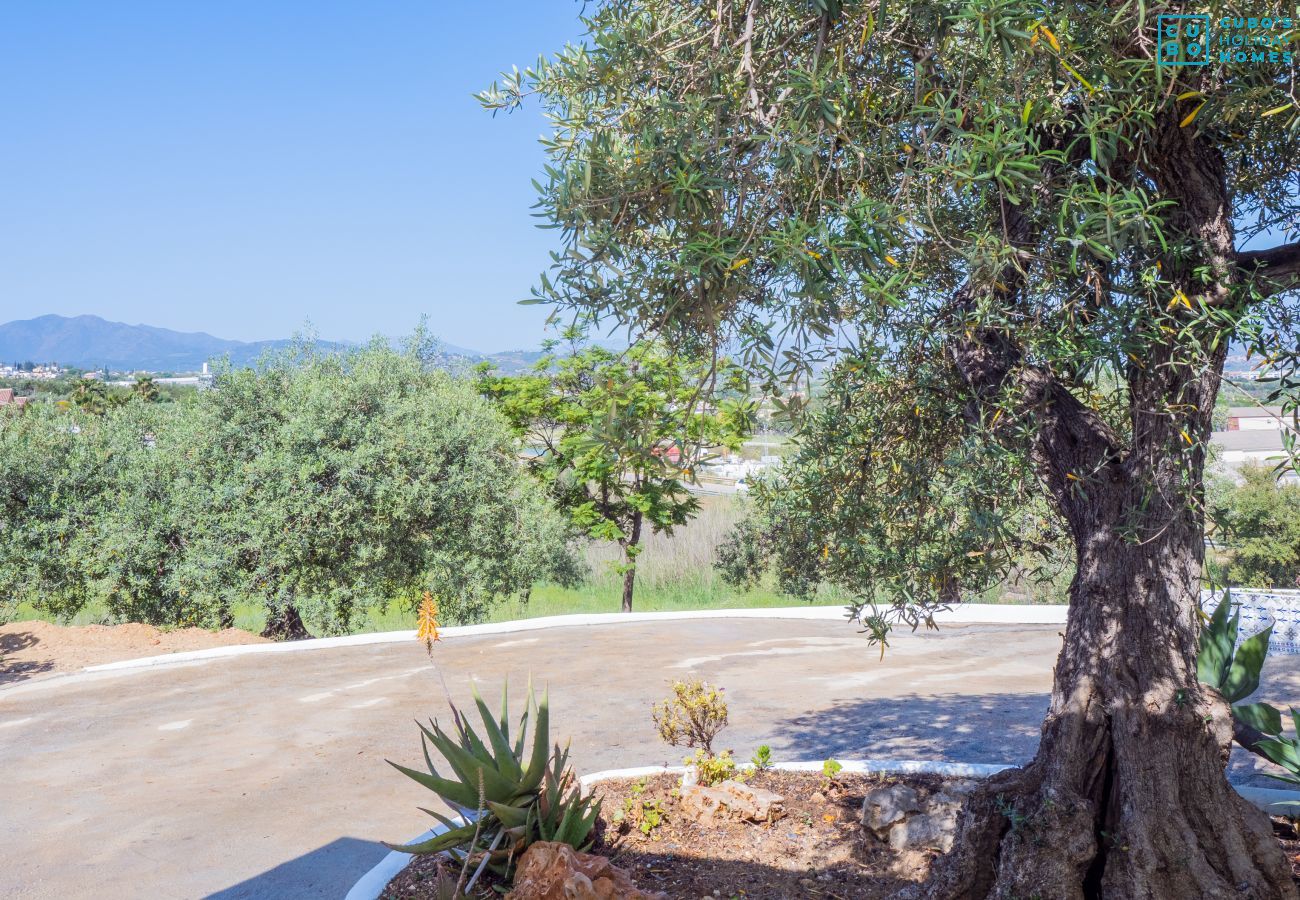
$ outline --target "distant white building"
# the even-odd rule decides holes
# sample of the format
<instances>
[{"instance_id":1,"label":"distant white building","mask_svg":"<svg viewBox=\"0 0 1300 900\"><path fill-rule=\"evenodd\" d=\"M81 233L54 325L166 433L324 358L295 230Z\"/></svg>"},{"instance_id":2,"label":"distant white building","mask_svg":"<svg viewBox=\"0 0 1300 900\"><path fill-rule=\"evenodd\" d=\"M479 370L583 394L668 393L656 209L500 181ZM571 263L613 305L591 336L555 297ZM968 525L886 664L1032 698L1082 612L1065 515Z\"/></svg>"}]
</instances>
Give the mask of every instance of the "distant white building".
<instances>
[{"instance_id":1,"label":"distant white building","mask_svg":"<svg viewBox=\"0 0 1300 900\"><path fill-rule=\"evenodd\" d=\"M1270 467L1286 462L1291 458L1285 446L1282 429L1243 428L1239 430L1215 432L1211 435L1211 443L1216 451L1216 467L1221 474L1237 477L1238 470L1247 465ZM1283 480L1292 481L1300 477L1293 471L1284 475Z\"/></svg>"},{"instance_id":2,"label":"distant white building","mask_svg":"<svg viewBox=\"0 0 1300 900\"><path fill-rule=\"evenodd\" d=\"M1226 431L1279 431L1283 429L1296 430L1296 422L1293 416L1284 414L1282 406L1252 406L1248 407L1229 407Z\"/></svg>"}]
</instances>

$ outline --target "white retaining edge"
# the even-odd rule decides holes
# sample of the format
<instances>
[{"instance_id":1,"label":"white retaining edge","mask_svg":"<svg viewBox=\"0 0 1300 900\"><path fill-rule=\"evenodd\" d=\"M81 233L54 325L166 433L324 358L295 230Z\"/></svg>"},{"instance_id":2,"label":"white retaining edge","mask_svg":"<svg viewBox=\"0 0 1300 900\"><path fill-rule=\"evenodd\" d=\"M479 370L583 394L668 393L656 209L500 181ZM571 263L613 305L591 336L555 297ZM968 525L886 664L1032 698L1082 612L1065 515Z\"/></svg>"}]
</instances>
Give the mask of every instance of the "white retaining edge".
<instances>
[{"instance_id":1,"label":"white retaining edge","mask_svg":"<svg viewBox=\"0 0 1300 900\"><path fill-rule=\"evenodd\" d=\"M842 772L858 774L930 774L956 778L983 778L1014 767L1010 765L967 763L952 763L918 760L841 760ZM409 864L413 855L393 851L359 880L346 895L345 900L378 900L387 884ZM1300 802L1300 792L1277 790L1234 785L1239 794L1267 813L1290 816L1296 808L1281 805ZM649 777L654 775L685 773L685 766L646 766L601 771L580 777L580 787L585 790L600 782L620 779ZM771 767L775 771L822 772L823 761L797 761L785 763L774 763ZM440 826L412 839L409 843L426 840L444 831L446 826Z\"/></svg>"},{"instance_id":2,"label":"white retaining edge","mask_svg":"<svg viewBox=\"0 0 1300 900\"><path fill-rule=\"evenodd\" d=\"M466 626L451 626L440 629L443 637L465 637L514 633L561 627L589 626L722 618L763 619L846 620L844 606L801 606L793 607L563 615ZM139 658L85 667L82 671L96 672L148 667L261 653L295 652L413 641L417 635L414 629L273 643L232 645ZM1008 625L1065 624L1067 607L1063 605L973 604L964 604L935 616L938 624L995 624Z\"/></svg>"},{"instance_id":3,"label":"white retaining edge","mask_svg":"<svg viewBox=\"0 0 1300 900\"><path fill-rule=\"evenodd\" d=\"M357 881L346 895L345 900L377 900L389 882L399 874L413 859L413 855L397 851L391 851L380 862ZM447 830L446 825L440 825L412 839L408 844L430 839Z\"/></svg>"}]
</instances>

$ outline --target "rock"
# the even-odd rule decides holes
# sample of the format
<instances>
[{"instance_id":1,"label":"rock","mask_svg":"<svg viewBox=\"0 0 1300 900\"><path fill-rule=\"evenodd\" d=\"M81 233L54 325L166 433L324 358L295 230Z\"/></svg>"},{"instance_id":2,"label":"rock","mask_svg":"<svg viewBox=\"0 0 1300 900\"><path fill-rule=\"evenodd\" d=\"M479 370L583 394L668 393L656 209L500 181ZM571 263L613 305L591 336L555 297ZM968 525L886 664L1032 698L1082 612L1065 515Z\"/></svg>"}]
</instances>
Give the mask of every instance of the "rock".
<instances>
[{"instance_id":1,"label":"rock","mask_svg":"<svg viewBox=\"0 0 1300 900\"><path fill-rule=\"evenodd\" d=\"M826 796L819 791L813 793L810 798L811 802L821 804L826 802Z\"/></svg>"},{"instance_id":2,"label":"rock","mask_svg":"<svg viewBox=\"0 0 1300 900\"><path fill-rule=\"evenodd\" d=\"M728 820L744 820L754 822L772 822L784 815L784 798L773 792L732 781L726 781L716 787L707 787L697 784L683 787L679 800L682 811L692 819L703 824L711 824Z\"/></svg>"},{"instance_id":3,"label":"rock","mask_svg":"<svg viewBox=\"0 0 1300 900\"><path fill-rule=\"evenodd\" d=\"M980 785L980 781L975 779L961 779L944 782L941 792L956 796L964 797L974 791Z\"/></svg>"},{"instance_id":4,"label":"rock","mask_svg":"<svg viewBox=\"0 0 1300 900\"><path fill-rule=\"evenodd\" d=\"M685 785L681 790L678 802L683 813L693 820L702 824L711 824L729 819L729 811L727 805L729 795L718 789L697 784Z\"/></svg>"},{"instance_id":5,"label":"rock","mask_svg":"<svg viewBox=\"0 0 1300 900\"><path fill-rule=\"evenodd\" d=\"M569 845L557 842L537 842L530 845L519 860L513 888L506 900L624 900L666 900L667 895L660 892L651 893L638 889L628 873L614 865L605 857L575 851Z\"/></svg>"},{"instance_id":6,"label":"rock","mask_svg":"<svg viewBox=\"0 0 1300 900\"><path fill-rule=\"evenodd\" d=\"M888 836L890 847L896 851L917 850L933 848L946 852L952 848L956 829L956 816L939 813L914 815L890 827Z\"/></svg>"},{"instance_id":7,"label":"rock","mask_svg":"<svg viewBox=\"0 0 1300 900\"><path fill-rule=\"evenodd\" d=\"M777 793L735 781L728 780L718 787L730 795L735 801L732 808L744 818L754 822L771 822L784 816L784 798Z\"/></svg>"},{"instance_id":8,"label":"rock","mask_svg":"<svg viewBox=\"0 0 1300 900\"><path fill-rule=\"evenodd\" d=\"M863 825L875 833L877 837L884 839L895 824L903 821L910 815L921 811L919 797L915 789L905 784L895 784L875 788L867 793L863 802Z\"/></svg>"}]
</instances>

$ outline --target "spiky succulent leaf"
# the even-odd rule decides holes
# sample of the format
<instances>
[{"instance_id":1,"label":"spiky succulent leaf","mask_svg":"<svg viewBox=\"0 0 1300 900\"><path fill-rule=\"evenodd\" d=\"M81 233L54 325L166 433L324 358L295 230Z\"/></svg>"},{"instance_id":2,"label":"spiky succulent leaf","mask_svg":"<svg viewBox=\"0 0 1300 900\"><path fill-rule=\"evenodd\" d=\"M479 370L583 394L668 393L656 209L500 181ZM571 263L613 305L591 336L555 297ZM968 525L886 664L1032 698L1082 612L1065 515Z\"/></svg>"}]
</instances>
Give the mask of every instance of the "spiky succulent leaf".
<instances>
[{"instance_id":1,"label":"spiky succulent leaf","mask_svg":"<svg viewBox=\"0 0 1300 900\"><path fill-rule=\"evenodd\" d=\"M536 716L534 728L532 752L528 766L523 775L521 785L522 791L534 791L540 785L546 772L549 755L549 692L547 688L536 708Z\"/></svg>"},{"instance_id":2,"label":"spiky succulent leaf","mask_svg":"<svg viewBox=\"0 0 1300 900\"><path fill-rule=\"evenodd\" d=\"M486 807L477 824L460 825L433 810L423 810L450 828L447 833L429 841L400 847L407 852L445 852L458 859L476 855L494 843L500 848L488 854L492 869L508 876L519 854L531 843L540 839L563 840L578 849L588 846L600 803L574 789L574 777L568 770L568 748L551 747L549 740L549 697L544 693L539 703L531 688L513 745L506 724L508 720L508 696L504 688L501 716L494 717L473 687L474 699L486 730L487 742L482 741L465 716L453 707L454 733L446 731L434 721L420 727L428 775L393 763L397 769L436 793L446 803L467 812ZM432 750L443 756L457 778L441 778L434 767ZM522 766L530 717L534 726L528 766Z\"/></svg>"},{"instance_id":3,"label":"spiky succulent leaf","mask_svg":"<svg viewBox=\"0 0 1300 900\"><path fill-rule=\"evenodd\" d=\"M519 782L502 775L496 768L494 762L490 755L484 758L457 747L449 747L446 752L450 761L454 755L467 772L466 783L481 786L484 799L505 802L520 796Z\"/></svg>"},{"instance_id":4,"label":"spiky succulent leaf","mask_svg":"<svg viewBox=\"0 0 1300 900\"><path fill-rule=\"evenodd\" d=\"M1279 735L1282 731L1281 712L1269 704L1260 702L1251 704L1239 704L1232 707L1232 713L1239 720L1265 734L1272 735Z\"/></svg>"},{"instance_id":5,"label":"spiky succulent leaf","mask_svg":"<svg viewBox=\"0 0 1300 900\"><path fill-rule=\"evenodd\" d=\"M497 770L506 778L518 781L522 778L522 768L514 753L507 737L479 694L476 686L472 686L473 697L483 722L496 764Z\"/></svg>"},{"instance_id":6,"label":"spiky succulent leaf","mask_svg":"<svg viewBox=\"0 0 1300 900\"><path fill-rule=\"evenodd\" d=\"M509 741L508 706L508 680L503 679L500 714L498 723L501 732ZM515 754L517 759L519 754Z\"/></svg>"},{"instance_id":7,"label":"spiky succulent leaf","mask_svg":"<svg viewBox=\"0 0 1300 900\"><path fill-rule=\"evenodd\" d=\"M488 801L487 807L500 823L508 829L513 829L526 824L530 810L533 804L527 800L521 805L517 805Z\"/></svg>"},{"instance_id":8,"label":"spiky succulent leaf","mask_svg":"<svg viewBox=\"0 0 1300 900\"><path fill-rule=\"evenodd\" d=\"M1260 741L1255 744L1256 750L1294 775L1300 775L1300 743L1294 738L1275 737Z\"/></svg>"},{"instance_id":9,"label":"spiky succulent leaf","mask_svg":"<svg viewBox=\"0 0 1300 900\"><path fill-rule=\"evenodd\" d=\"M1261 671L1268 649L1272 627L1271 625L1242 642L1233 653L1227 676L1221 689L1223 696L1231 703L1243 700L1252 694L1258 689Z\"/></svg>"},{"instance_id":10,"label":"spiky succulent leaf","mask_svg":"<svg viewBox=\"0 0 1300 900\"><path fill-rule=\"evenodd\" d=\"M436 811L421 807L416 808L430 816L449 829L459 828L463 823L462 820L454 820Z\"/></svg>"},{"instance_id":11,"label":"spiky succulent leaf","mask_svg":"<svg viewBox=\"0 0 1300 900\"><path fill-rule=\"evenodd\" d=\"M459 827L447 831L425 841L405 845L385 843L390 849L411 854L426 854L439 852L459 845L473 838L476 827L474 823L467 823Z\"/></svg>"},{"instance_id":12,"label":"spiky succulent leaf","mask_svg":"<svg viewBox=\"0 0 1300 900\"><path fill-rule=\"evenodd\" d=\"M472 788L463 782L442 778L431 774L411 769L391 761L386 761L393 767L430 790L449 803L461 808L473 809L477 806L478 792L476 787Z\"/></svg>"},{"instance_id":13,"label":"spiky succulent leaf","mask_svg":"<svg viewBox=\"0 0 1300 900\"><path fill-rule=\"evenodd\" d=\"M1201 635L1201 645L1197 660L1197 674L1198 680L1216 689L1221 688L1231 660L1233 645L1235 641L1235 615L1231 628L1227 619L1231 604L1229 595L1226 591Z\"/></svg>"}]
</instances>

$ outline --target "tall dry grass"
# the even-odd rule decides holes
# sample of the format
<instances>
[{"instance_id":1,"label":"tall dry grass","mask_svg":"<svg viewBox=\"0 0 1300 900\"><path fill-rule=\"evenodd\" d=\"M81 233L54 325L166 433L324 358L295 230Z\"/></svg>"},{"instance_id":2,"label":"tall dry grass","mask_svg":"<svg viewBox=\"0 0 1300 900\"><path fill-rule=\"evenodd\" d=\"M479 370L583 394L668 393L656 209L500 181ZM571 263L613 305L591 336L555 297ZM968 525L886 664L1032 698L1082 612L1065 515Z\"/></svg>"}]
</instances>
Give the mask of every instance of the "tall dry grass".
<instances>
[{"instance_id":1,"label":"tall dry grass","mask_svg":"<svg viewBox=\"0 0 1300 900\"><path fill-rule=\"evenodd\" d=\"M673 535L651 534L643 539L643 550L637 561L636 587L650 591L686 587L706 591L718 588L723 584L714 566L716 548L744 514L743 499L735 495L702 495L700 512L687 524L674 530ZM588 582L603 585L622 581L613 567L622 560L618 545L608 542L592 542L584 548L583 555L590 571Z\"/></svg>"}]
</instances>

